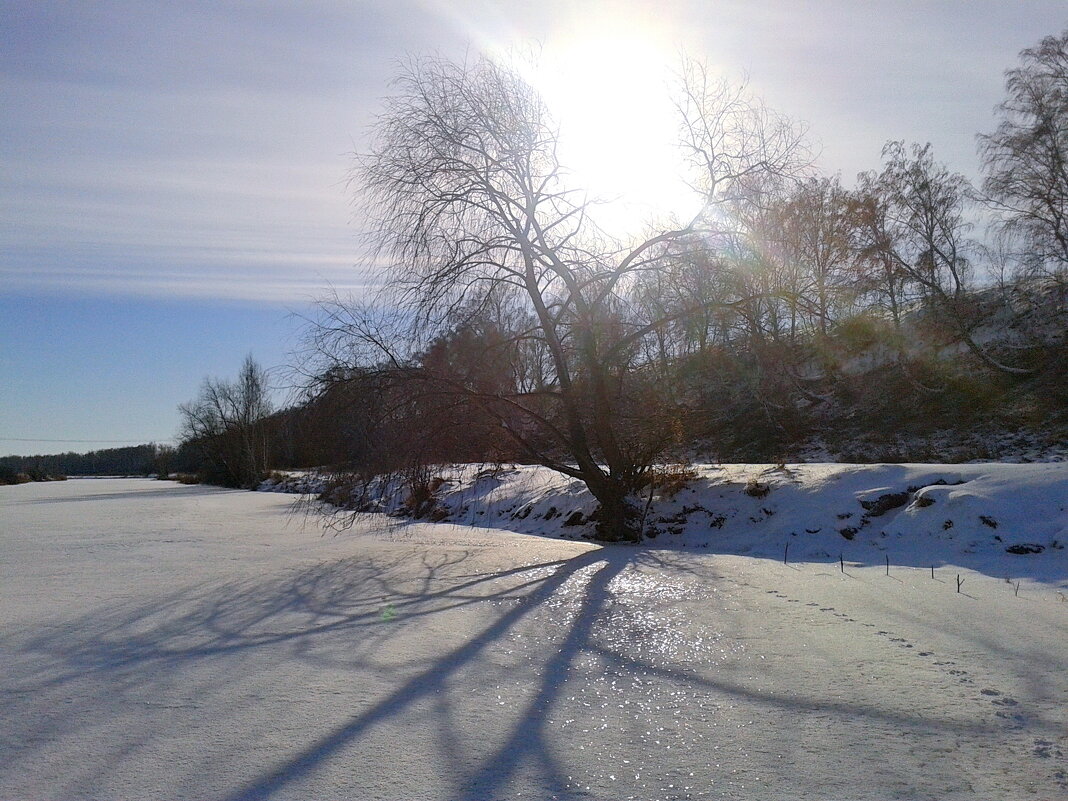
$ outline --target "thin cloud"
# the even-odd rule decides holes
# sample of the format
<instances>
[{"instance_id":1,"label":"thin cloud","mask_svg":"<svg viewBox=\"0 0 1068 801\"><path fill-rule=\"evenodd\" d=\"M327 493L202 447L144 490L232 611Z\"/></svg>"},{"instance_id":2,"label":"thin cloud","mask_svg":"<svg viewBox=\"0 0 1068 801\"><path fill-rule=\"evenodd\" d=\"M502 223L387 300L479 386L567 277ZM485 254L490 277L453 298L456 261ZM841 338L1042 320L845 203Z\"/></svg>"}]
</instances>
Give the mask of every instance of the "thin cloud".
<instances>
[{"instance_id":1,"label":"thin cloud","mask_svg":"<svg viewBox=\"0 0 1068 801\"><path fill-rule=\"evenodd\" d=\"M847 177L877 166L882 143L891 138L934 142L939 159L975 178L974 134L988 129L1006 70L1019 50L1064 27L1063 2L1029 2L1026 12L1001 2L912 2L865 4L835 0L761 4L738 0L527 4L513 7L479 0L427 0L389 4L316 3L120 2L74 4L44 1L14 5L0 31L0 100L6 112L0 136L0 291L94 292L276 300L292 292L303 298L325 284L360 287L361 235L343 186L347 168L388 87L395 60L409 53L462 54L464 47L506 46L581 34L582 26L655 20L658 34L736 74L746 72L771 105L807 122L823 146L822 166Z\"/></svg>"}]
</instances>

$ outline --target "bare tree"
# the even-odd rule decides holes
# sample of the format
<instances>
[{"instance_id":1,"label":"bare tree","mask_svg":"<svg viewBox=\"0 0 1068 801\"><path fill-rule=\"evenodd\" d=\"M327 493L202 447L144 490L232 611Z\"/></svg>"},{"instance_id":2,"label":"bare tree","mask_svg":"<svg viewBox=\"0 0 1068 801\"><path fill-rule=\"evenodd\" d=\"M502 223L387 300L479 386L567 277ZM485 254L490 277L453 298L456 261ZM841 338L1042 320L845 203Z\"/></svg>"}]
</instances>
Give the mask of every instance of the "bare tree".
<instances>
[{"instance_id":1,"label":"bare tree","mask_svg":"<svg viewBox=\"0 0 1068 801\"><path fill-rule=\"evenodd\" d=\"M675 105L680 122L680 144L683 154L694 169L690 185L708 199L701 216L724 225L724 214L720 211L725 203L760 205L781 186L781 178L799 175L807 170L810 160L805 129L767 106L749 93L745 84L737 85L722 76L712 76L705 64L695 60L686 60L681 71L681 84Z\"/></svg>"},{"instance_id":2,"label":"bare tree","mask_svg":"<svg viewBox=\"0 0 1068 801\"><path fill-rule=\"evenodd\" d=\"M929 307L944 318L953 333L981 363L1003 374L1024 375L1032 371L1002 363L980 344L973 333L982 321L975 303L972 280L973 257L980 250L969 234L972 227L965 214L973 191L966 179L934 161L930 145L913 145L908 149L903 142L891 141L883 148L884 168L879 174L868 173L861 176L859 208L863 209L862 250L870 263L887 272L885 286L913 287Z\"/></svg>"},{"instance_id":3,"label":"bare tree","mask_svg":"<svg viewBox=\"0 0 1068 801\"><path fill-rule=\"evenodd\" d=\"M209 477L226 485L252 488L264 478L269 465L269 442L265 422L271 411L266 372L248 354L243 363L235 382L206 378L197 399L179 406L182 440L198 450L207 464Z\"/></svg>"},{"instance_id":4,"label":"bare tree","mask_svg":"<svg viewBox=\"0 0 1068 801\"><path fill-rule=\"evenodd\" d=\"M1006 99L997 107L1000 123L993 133L977 137L986 177L982 185L984 197L1001 216L1001 232L1014 246L1019 261L1033 272L1054 277L1063 286L1068 279L1068 34L1067 30L1059 35L1046 37L1035 47L1022 51L1019 66L1006 72Z\"/></svg>"},{"instance_id":5,"label":"bare tree","mask_svg":"<svg viewBox=\"0 0 1068 801\"><path fill-rule=\"evenodd\" d=\"M600 503L598 533L605 540L636 540L640 535L632 495L646 482L651 465L670 440L672 427L645 344L670 324L708 311L707 299L667 311L637 302L633 290L639 276L659 270L682 253L708 247L703 235L726 225L717 210L740 178L790 169L798 162L799 134L782 118L691 68L679 108L686 150L700 173L694 182L708 202L695 220L657 233L631 249L614 243L590 221L587 195L572 185L557 157L557 131L539 95L515 71L482 57L462 64L433 58L408 62L378 122L369 154L359 159L353 183L370 205L378 257L394 271L378 306L399 309L408 323L403 345L374 324L376 314L330 303L316 337L320 354L352 353L351 340L362 343L355 351L409 379L421 381L436 392L456 392L478 401L520 451L533 460L584 482ZM514 367L508 387L471 384L421 366L411 359L415 342L428 342L461 314L481 310L493 299L505 298L521 310L519 325L487 343ZM734 302L716 299L722 309Z\"/></svg>"},{"instance_id":6,"label":"bare tree","mask_svg":"<svg viewBox=\"0 0 1068 801\"><path fill-rule=\"evenodd\" d=\"M786 261L795 264L800 283L795 294L809 301L815 329L825 339L833 322L852 300L854 286L852 237L854 228L847 191L842 187L837 177L809 179L799 184L777 210L781 241Z\"/></svg>"}]
</instances>

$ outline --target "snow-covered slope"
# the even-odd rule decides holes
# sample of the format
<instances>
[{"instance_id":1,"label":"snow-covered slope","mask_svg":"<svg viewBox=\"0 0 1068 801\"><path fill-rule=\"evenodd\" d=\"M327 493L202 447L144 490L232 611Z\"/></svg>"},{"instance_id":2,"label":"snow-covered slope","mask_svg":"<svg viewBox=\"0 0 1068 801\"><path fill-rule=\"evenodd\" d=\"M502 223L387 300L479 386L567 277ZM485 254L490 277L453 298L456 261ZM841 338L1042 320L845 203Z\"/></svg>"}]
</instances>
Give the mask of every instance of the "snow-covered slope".
<instances>
[{"instance_id":1,"label":"snow-covered slope","mask_svg":"<svg viewBox=\"0 0 1068 801\"><path fill-rule=\"evenodd\" d=\"M1068 579L1068 463L951 465L889 464L705 465L681 469L669 486L642 499L647 544L780 559L861 564L885 564L927 568L954 564L1000 577L1028 576L1050 580ZM591 535L588 518L598 505L581 482L536 466L445 466L435 473L433 500L423 507L423 516L438 522L501 528L536 535L577 539ZM399 484L372 487L373 508L402 515L409 493ZM315 484L304 479L297 489L315 489Z\"/></svg>"}]
</instances>

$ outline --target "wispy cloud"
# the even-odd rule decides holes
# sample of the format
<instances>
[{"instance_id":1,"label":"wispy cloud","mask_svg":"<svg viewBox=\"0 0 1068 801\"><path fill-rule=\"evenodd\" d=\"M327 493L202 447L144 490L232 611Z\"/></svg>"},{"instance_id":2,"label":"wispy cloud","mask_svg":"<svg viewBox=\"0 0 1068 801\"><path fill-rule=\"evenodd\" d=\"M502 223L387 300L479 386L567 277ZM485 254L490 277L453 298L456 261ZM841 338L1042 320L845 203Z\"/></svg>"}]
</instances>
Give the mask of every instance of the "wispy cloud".
<instances>
[{"instance_id":1,"label":"wispy cloud","mask_svg":"<svg viewBox=\"0 0 1068 801\"><path fill-rule=\"evenodd\" d=\"M6 110L0 142L5 168L0 174L0 292L31 290L302 301L329 285L360 288L361 241L344 184L354 148L388 79L395 34L403 30L379 10L342 4L251 6L239 3L107 2L87 5L41 2L17 8L0 35L0 98Z\"/></svg>"},{"instance_id":2,"label":"wispy cloud","mask_svg":"<svg viewBox=\"0 0 1068 801\"><path fill-rule=\"evenodd\" d=\"M914 2L863 4L838 0L769 4L741 0L516 4L512 6L480 0L415 0L388 4L336 2L254 4L217 0L183 3L119 0L87 4L43 1L7 4L0 32L0 104L5 109L0 144L0 291L48 290L247 298L306 297L322 285L360 286L361 238L343 184L353 148L359 148L396 63L405 53L444 52L581 35L581 25L655 19L661 36L738 73L747 72L771 104L808 121L825 146L823 167L851 174L875 166L886 138L933 140L938 154L956 169L975 172L974 134L983 129L1000 94L1001 74L1019 49L1064 25L1063 2L1030 2L1026 13L1002 2Z\"/></svg>"}]
</instances>

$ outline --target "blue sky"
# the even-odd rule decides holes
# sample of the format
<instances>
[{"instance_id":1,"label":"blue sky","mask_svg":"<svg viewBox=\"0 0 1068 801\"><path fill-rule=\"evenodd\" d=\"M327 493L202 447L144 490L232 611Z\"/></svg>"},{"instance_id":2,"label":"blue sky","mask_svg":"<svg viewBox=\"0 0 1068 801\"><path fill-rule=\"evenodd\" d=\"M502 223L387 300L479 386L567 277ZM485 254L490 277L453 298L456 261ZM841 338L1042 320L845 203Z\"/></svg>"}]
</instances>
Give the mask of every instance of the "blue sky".
<instances>
[{"instance_id":1,"label":"blue sky","mask_svg":"<svg viewBox=\"0 0 1068 801\"><path fill-rule=\"evenodd\" d=\"M2 452L35 453L69 449L79 451L121 446L126 440L163 442L174 436L176 404L193 396L204 376L232 376L244 353L251 352L264 362L281 363L287 350L298 337L302 322L280 304L228 300L139 298L135 301L118 295L0 295L0 319L4 320L4 346L0 354L0 372L3 376L3 423L18 419L24 428L6 429L4 437L21 437L25 432L50 440L76 440L72 442L2 442ZM280 388L292 383L285 371L276 369L273 378ZM80 443L78 439L116 440L116 442Z\"/></svg>"},{"instance_id":2,"label":"blue sky","mask_svg":"<svg viewBox=\"0 0 1068 801\"><path fill-rule=\"evenodd\" d=\"M1002 95L1003 71L1014 64L1019 50L1068 25L1064 2L756 2L704 0L688 2L282 2L68 2L0 0L0 416L0 454L107 448L112 440L167 441L177 432L177 404L193 397L203 376L232 376L248 351L281 376L299 329L287 313L305 314L327 286L359 294L366 282L360 269L360 220L345 183L353 151L359 149L399 59L408 54L460 55L467 49L583 43L609 31L648 36L663 48L684 50L733 75L747 72L753 89L771 105L807 123L822 147L821 165L846 177L877 166L882 143L892 138L933 142L937 157L972 177L977 171L973 135L993 127L991 110Z\"/></svg>"}]
</instances>

